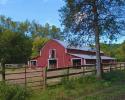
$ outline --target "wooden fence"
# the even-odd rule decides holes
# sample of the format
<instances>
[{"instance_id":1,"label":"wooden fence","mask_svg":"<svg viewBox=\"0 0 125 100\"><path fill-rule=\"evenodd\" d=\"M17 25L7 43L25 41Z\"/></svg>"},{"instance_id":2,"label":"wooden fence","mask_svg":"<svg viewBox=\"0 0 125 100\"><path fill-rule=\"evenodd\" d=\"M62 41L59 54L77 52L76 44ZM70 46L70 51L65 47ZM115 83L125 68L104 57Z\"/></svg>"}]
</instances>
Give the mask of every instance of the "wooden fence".
<instances>
[{"instance_id":1,"label":"wooden fence","mask_svg":"<svg viewBox=\"0 0 125 100\"><path fill-rule=\"evenodd\" d=\"M26 66L24 67L17 67L19 68L15 67L17 68L13 67L15 68L9 67L5 68L5 71L4 75L5 79L3 81L8 83L11 84L15 84L24 86L26 88L39 89L43 88L43 70L42 68L36 69L31 69Z\"/></svg>"},{"instance_id":2,"label":"wooden fence","mask_svg":"<svg viewBox=\"0 0 125 100\"><path fill-rule=\"evenodd\" d=\"M88 75L92 74L96 74L96 69L95 65L89 64L87 65L83 65L74 67L72 66L67 67L63 68L51 69L44 69L44 80L45 78L44 83L44 87L47 87L49 84L50 82L52 85L52 82L56 84L61 80L57 81L57 79L60 78L66 77L68 79L73 76L74 77L75 75L75 77L79 75L83 75L84 76L90 74ZM110 72L112 70L119 70L117 69L121 70L125 69L125 64L124 62L120 62L116 64L102 64L102 71L105 72ZM49 80L53 80L49 82L48 82Z\"/></svg>"},{"instance_id":3,"label":"wooden fence","mask_svg":"<svg viewBox=\"0 0 125 100\"><path fill-rule=\"evenodd\" d=\"M7 68L5 69L5 73L3 74L5 78L6 79L2 80L8 83L17 84L25 86L26 88L30 88L37 89L45 88L50 85L54 85L60 83L60 80L64 77L66 77L68 79L72 77L77 77L82 75L83 76L87 75L96 74L96 70L95 65L83 65L79 66L74 66L76 67L71 66L63 68L52 69L42 68L30 69L26 66L24 67L14 68L10 67L12 68ZM102 66L103 72L107 72L108 71L120 69L120 70L124 70L125 68L125 64L124 62L120 62L116 64L103 64Z\"/></svg>"}]
</instances>

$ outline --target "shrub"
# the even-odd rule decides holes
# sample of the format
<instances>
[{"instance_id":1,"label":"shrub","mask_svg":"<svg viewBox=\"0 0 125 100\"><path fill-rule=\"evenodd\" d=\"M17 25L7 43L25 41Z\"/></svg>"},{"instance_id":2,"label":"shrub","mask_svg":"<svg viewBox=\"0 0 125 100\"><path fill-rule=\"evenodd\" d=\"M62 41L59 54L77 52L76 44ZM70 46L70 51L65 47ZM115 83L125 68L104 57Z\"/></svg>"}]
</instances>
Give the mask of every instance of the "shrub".
<instances>
[{"instance_id":1,"label":"shrub","mask_svg":"<svg viewBox=\"0 0 125 100\"><path fill-rule=\"evenodd\" d=\"M4 83L0 83L0 100L28 100L30 96L30 93L23 88L23 87L16 85L12 85Z\"/></svg>"},{"instance_id":2,"label":"shrub","mask_svg":"<svg viewBox=\"0 0 125 100\"><path fill-rule=\"evenodd\" d=\"M62 78L61 82L62 86L66 89L74 89L75 88L75 84L74 79L70 79L70 81L67 77L63 77L65 78Z\"/></svg>"},{"instance_id":3,"label":"shrub","mask_svg":"<svg viewBox=\"0 0 125 100\"><path fill-rule=\"evenodd\" d=\"M103 74L103 79L107 81L118 83L121 82L125 82L125 71L119 70L115 70L117 71L113 71L106 73Z\"/></svg>"}]
</instances>

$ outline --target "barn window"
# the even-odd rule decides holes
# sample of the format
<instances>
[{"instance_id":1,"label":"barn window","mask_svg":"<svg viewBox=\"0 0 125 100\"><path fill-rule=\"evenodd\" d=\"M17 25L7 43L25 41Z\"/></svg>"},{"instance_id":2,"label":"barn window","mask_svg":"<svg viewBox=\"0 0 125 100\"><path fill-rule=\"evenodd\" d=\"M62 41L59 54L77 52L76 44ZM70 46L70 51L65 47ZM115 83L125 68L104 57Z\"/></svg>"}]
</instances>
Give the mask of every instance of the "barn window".
<instances>
[{"instance_id":1,"label":"barn window","mask_svg":"<svg viewBox=\"0 0 125 100\"><path fill-rule=\"evenodd\" d=\"M72 62L73 66L80 66L81 64L81 59L72 59Z\"/></svg>"},{"instance_id":2,"label":"barn window","mask_svg":"<svg viewBox=\"0 0 125 100\"><path fill-rule=\"evenodd\" d=\"M50 50L50 58L56 58L56 51L57 50L54 49Z\"/></svg>"},{"instance_id":3,"label":"barn window","mask_svg":"<svg viewBox=\"0 0 125 100\"><path fill-rule=\"evenodd\" d=\"M51 69L57 68L57 59L49 59L48 62L49 60L48 64L49 62L48 68Z\"/></svg>"},{"instance_id":4,"label":"barn window","mask_svg":"<svg viewBox=\"0 0 125 100\"><path fill-rule=\"evenodd\" d=\"M35 60L31 60L31 67L37 66L37 61Z\"/></svg>"},{"instance_id":5,"label":"barn window","mask_svg":"<svg viewBox=\"0 0 125 100\"><path fill-rule=\"evenodd\" d=\"M86 64L96 64L96 60L94 59L86 59Z\"/></svg>"}]
</instances>

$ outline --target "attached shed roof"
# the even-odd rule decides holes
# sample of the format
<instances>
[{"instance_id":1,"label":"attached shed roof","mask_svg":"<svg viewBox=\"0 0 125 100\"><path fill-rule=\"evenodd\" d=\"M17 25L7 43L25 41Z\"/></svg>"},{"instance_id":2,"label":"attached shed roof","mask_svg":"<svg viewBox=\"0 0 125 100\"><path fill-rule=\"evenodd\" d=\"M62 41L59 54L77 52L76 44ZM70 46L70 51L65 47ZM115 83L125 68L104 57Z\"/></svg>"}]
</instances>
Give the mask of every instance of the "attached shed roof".
<instances>
[{"instance_id":1,"label":"attached shed roof","mask_svg":"<svg viewBox=\"0 0 125 100\"><path fill-rule=\"evenodd\" d=\"M96 49L89 46L76 46L78 47L74 46L71 46L70 43L62 41L56 39L52 39L62 45L64 48L68 49L72 49L81 50L88 51L95 52ZM103 53L103 51L100 51L100 53Z\"/></svg>"},{"instance_id":2,"label":"attached shed roof","mask_svg":"<svg viewBox=\"0 0 125 100\"><path fill-rule=\"evenodd\" d=\"M69 54L71 55L82 58L87 59L96 59L96 56L95 55L91 55L79 54ZM110 57L106 56L101 56L101 59L104 60L114 60L115 58Z\"/></svg>"}]
</instances>

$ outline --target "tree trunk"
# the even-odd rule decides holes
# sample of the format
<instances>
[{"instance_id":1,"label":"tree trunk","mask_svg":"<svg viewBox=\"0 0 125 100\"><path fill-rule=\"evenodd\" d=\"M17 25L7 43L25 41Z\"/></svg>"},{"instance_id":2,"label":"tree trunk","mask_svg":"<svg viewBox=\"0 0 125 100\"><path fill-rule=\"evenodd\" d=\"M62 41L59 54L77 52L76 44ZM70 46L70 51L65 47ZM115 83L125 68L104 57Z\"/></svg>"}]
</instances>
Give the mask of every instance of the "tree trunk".
<instances>
[{"instance_id":1,"label":"tree trunk","mask_svg":"<svg viewBox=\"0 0 125 100\"><path fill-rule=\"evenodd\" d=\"M102 77L101 66L101 62L100 49L100 35L98 23L98 15L96 3L96 0L94 0L93 7L94 21L93 26L94 24L93 28L94 27L95 34L95 38L96 52L96 77L99 79L103 78Z\"/></svg>"},{"instance_id":2,"label":"tree trunk","mask_svg":"<svg viewBox=\"0 0 125 100\"><path fill-rule=\"evenodd\" d=\"M99 36L99 33L98 35L99 32L96 32L95 34L95 38L96 52L96 71L97 73L96 74L97 78L101 79L102 77L101 66L102 68L101 63L100 50ZM96 30L96 29L95 28L95 30Z\"/></svg>"}]
</instances>

